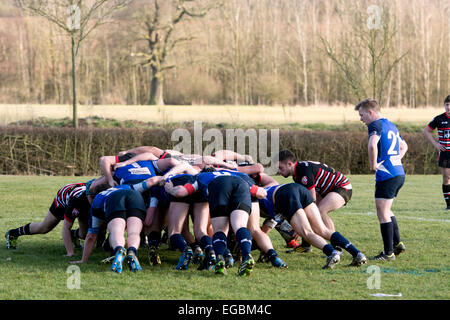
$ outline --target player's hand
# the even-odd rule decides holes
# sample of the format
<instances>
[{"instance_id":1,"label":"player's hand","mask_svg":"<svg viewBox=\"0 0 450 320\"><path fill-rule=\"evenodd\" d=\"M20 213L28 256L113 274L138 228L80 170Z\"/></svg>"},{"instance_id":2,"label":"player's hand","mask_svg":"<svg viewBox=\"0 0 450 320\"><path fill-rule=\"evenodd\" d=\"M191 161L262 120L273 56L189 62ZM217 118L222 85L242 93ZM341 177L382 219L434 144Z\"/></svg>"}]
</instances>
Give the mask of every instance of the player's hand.
<instances>
[{"instance_id":1,"label":"player's hand","mask_svg":"<svg viewBox=\"0 0 450 320\"><path fill-rule=\"evenodd\" d=\"M435 147L439 152L442 151L446 151L446 149L442 144L438 143L437 144L436 142Z\"/></svg>"},{"instance_id":2,"label":"player's hand","mask_svg":"<svg viewBox=\"0 0 450 320\"><path fill-rule=\"evenodd\" d=\"M111 186L109 187L114 187L118 185L118 183L113 179L112 179L108 181L108 184Z\"/></svg>"},{"instance_id":3,"label":"player's hand","mask_svg":"<svg viewBox=\"0 0 450 320\"><path fill-rule=\"evenodd\" d=\"M258 187L258 192L257 190L256 196L258 199L262 199L266 198L267 194L267 192L264 188Z\"/></svg>"},{"instance_id":4,"label":"player's hand","mask_svg":"<svg viewBox=\"0 0 450 320\"><path fill-rule=\"evenodd\" d=\"M174 187L172 181L171 180L167 181L164 185L164 189L165 187L166 192L170 194Z\"/></svg>"},{"instance_id":5,"label":"player's hand","mask_svg":"<svg viewBox=\"0 0 450 320\"><path fill-rule=\"evenodd\" d=\"M113 167L115 171L117 169L123 167L127 165L125 162L121 162L114 164L114 165Z\"/></svg>"},{"instance_id":6,"label":"player's hand","mask_svg":"<svg viewBox=\"0 0 450 320\"><path fill-rule=\"evenodd\" d=\"M380 162L375 164L375 165L372 169L373 171L377 171L382 164L383 164L385 160L384 160Z\"/></svg>"}]
</instances>

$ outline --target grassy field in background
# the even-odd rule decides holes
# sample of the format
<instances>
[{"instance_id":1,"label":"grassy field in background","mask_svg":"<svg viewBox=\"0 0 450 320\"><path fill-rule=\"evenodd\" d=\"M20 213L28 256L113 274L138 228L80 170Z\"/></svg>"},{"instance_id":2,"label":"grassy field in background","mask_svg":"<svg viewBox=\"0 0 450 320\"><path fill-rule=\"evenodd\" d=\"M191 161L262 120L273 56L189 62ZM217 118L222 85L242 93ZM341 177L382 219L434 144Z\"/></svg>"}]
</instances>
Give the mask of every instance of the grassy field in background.
<instances>
[{"instance_id":1,"label":"grassy field in background","mask_svg":"<svg viewBox=\"0 0 450 320\"><path fill-rule=\"evenodd\" d=\"M253 125L298 123L302 124L319 123L337 125L345 123L359 122L359 116L352 106L327 106L323 105L303 107L262 106L237 106L231 105L219 106L215 105L211 106L204 105L190 106L135 106L103 105L87 106L79 105L78 110L78 118L97 117L115 119L120 121L129 120L135 120L158 123L176 123L196 120L206 122ZM72 105L14 105L0 104L0 126L23 120L33 120L41 117L55 119L72 118ZM383 109L383 115L394 122L405 122L424 126L437 115L444 112L443 108L419 108L415 109L405 108L389 108Z\"/></svg>"},{"instance_id":2,"label":"grassy field in background","mask_svg":"<svg viewBox=\"0 0 450 320\"><path fill-rule=\"evenodd\" d=\"M350 268L346 266L351 260L351 256L345 252L339 265L333 270L322 270L325 259L318 248L307 254L286 254L282 238L274 230L270 235L276 249L289 266L288 270L278 270L267 264L258 263L251 278L238 278L236 265L225 277L217 277L212 273L191 268L184 272L174 270L180 253L161 248L163 264L159 267L149 267L145 249L140 249L139 256L144 271L133 275L127 269L121 274L113 274L107 266L98 263L108 255L100 250L95 251L87 264L81 265L81 288L69 290L67 286L69 260L80 258L81 250L77 249L73 258L63 257L65 252L61 235L61 224L53 231L45 235L25 236L20 238L17 250L7 250L2 239L0 250L0 299L162 299L167 300L190 299L286 299L450 299L450 266L448 236L450 229L450 214L443 210L444 205L441 193L441 176L408 176L393 209L398 219L402 238L407 248L407 252L392 263L368 262L380 266L381 289L368 289L367 281L371 274L367 273L367 265L360 268ZM1 238L8 229L41 220L45 215L57 190L66 183L87 181L90 177L4 176L0 176L0 226ZM374 176L350 176L354 191L352 200L343 208L332 214L337 229L368 256L376 255L383 248L373 200ZM401 293L403 297L387 298L377 298L370 295L377 293L396 294ZM259 255L255 250L253 254L257 259ZM279 177L280 182L288 181Z\"/></svg>"}]
</instances>

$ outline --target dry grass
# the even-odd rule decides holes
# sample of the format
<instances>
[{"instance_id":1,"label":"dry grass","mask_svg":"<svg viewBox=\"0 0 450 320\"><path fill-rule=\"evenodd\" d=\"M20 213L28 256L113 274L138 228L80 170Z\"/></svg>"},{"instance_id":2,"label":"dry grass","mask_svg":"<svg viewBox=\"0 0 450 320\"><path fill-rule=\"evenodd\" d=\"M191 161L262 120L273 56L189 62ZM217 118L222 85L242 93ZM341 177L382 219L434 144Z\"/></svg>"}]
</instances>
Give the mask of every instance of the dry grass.
<instances>
[{"instance_id":1,"label":"dry grass","mask_svg":"<svg viewBox=\"0 0 450 320\"><path fill-rule=\"evenodd\" d=\"M358 113L353 110L353 106L327 106L323 105L303 107L259 106L236 106L232 105L220 106L215 105L211 106L204 105L200 106L142 106L120 105L97 105L95 106L79 106L78 117L83 118L91 116L97 116L105 118L113 118L119 120L135 120L161 123L199 120L204 122L223 123L243 123L247 124L282 123L298 123L302 124L313 123L342 124L348 122L359 121ZM67 117L72 118L72 107L68 105L35 105L31 104L23 105L0 104L0 126L20 120L30 120L42 117L57 119ZM383 109L383 115L394 122L405 122L421 124L426 124L436 115L444 112L443 108L422 108L418 109L396 108Z\"/></svg>"}]
</instances>

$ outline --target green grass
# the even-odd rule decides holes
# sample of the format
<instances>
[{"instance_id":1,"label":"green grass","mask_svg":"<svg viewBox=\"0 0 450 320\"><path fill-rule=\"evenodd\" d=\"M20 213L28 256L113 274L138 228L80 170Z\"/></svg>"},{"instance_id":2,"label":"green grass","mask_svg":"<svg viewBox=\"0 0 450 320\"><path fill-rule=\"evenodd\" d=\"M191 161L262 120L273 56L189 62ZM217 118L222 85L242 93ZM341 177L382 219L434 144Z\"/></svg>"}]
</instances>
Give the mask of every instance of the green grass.
<instances>
[{"instance_id":1,"label":"green grass","mask_svg":"<svg viewBox=\"0 0 450 320\"><path fill-rule=\"evenodd\" d=\"M392 263L376 263L381 269L381 289L367 289L367 281L370 275L366 272L367 266L358 269L345 266L352 260L348 253L344 253L341 264L333 270L321 270L325 260L321 251L315 248L310 254L288 254L284 252L284 242L275 230L270 235L276 249L289 266L288 270L278 270L267 264L257 264L251 278L238 278L236 266L224 277L216 277L211 273L198 271L192 268L185 272L176 271L175 266L180 254L163 248L161 252L163 263L162 267L149 267L145 249L140 250L139 257L143 267L143 272L132 274L126 269L122 274L113 274L108 267L98 262L108 255L100 250L94 252L87 264L81 265L81 289L67 289L67 280L70 274L66 273L70 258L63 256L65 252L61 235L61 224L54 230L46 235L26 236L20 238L18 250L6 250L4 245L0 245L0 299L203 299L211 300L219 299L382 299L370 296L375 293L402 294L401 298L383 298L388 299L449 299L450 271L448 239L450 228L450 216L443 208L440 176L409 176L393 208L398 220L402 238L407 247L407 252ZM90 177L0 176L0 222L2 235L9 229L34 221L40 221L45 215L57 190L65 183L87 181ZM368 256L376 254L383 248L373 200L374 177L350 176L353 187L353 197L347 206L332 214L337 229ZM80 258L81 250L77 248L75 259ZM255 251L254 255L256 259L259 254Z\"/></svg>"}]
</instances>

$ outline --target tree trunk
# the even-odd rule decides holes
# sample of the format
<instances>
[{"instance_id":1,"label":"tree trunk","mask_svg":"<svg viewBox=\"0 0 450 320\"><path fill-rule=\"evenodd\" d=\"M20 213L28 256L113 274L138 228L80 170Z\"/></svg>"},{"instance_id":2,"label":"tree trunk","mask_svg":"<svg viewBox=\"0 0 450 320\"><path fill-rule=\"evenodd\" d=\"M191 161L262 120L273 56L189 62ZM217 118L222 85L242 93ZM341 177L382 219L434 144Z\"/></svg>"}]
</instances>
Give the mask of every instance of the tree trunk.
<instances>
[{"instance_id":1,"label":"tree trunk","mask_svg":"<svg viewBox=\"0 0 450 320\"><path fill-rule=\"evenodd\" d=\"M71 38L72 60L72 84L73 96L72 100L73 110L73 126L76 130L78 127L77 106L77 97L76 76L76 54L75 41L73 37Z\"/></svg>"}]
</instances>

